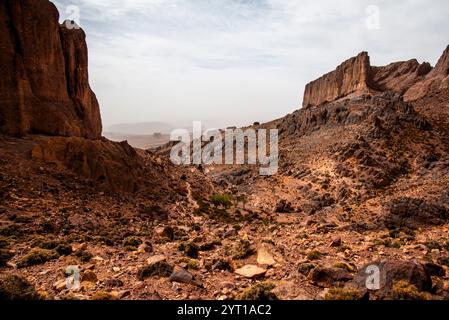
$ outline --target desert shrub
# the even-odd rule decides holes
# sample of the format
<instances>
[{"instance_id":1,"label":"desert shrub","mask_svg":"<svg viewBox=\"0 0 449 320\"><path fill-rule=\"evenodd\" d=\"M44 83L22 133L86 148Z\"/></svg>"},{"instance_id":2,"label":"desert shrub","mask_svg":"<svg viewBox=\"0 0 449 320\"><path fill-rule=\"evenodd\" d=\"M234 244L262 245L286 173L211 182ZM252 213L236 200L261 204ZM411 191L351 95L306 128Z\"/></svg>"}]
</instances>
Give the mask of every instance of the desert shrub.
<instances>
[{"instance_id":1,"label":"desert shrub","mask_svg":"<svg viewBox=\"0 0 449 320\"><path fill-rule=\"evenodd\" d=\"M128 247L137 247L143 243L141 239L137 237L133 236L132 236L125 238L123 241L123 246Z\"/></svg>"},{"instance_id":2,"label":"desert shrub","mask_svg":"<svg viewBox=\"0 0 449 320\"><path fill-rule=\"evenodd\" d=\"M59 255L63 256L67 256L71 254L72 252L72 246L66 243L62 242L55 248L55 250Z\"/></svg>"},{"instance_id":3,"label":"desert shrub","mask_svg":"<svg viewBox=\"0 0 449 320\"><path fill-rule=\"evenodd\" d=\"M278 300L277 296L273 293L272 292L272 291L275 287L275 285L269 282L261 282L263 283L258 283L255 285L249 288L245 289L242 293L238 295L237 299L240 300L259 301L274 300Z\"/></svg>"},{"instance_id":4,"label":"desert shrub","mask_svg":"<svg viewBox=\"0 0 449 320\"><path fill-rule=\"evenodd\" d=\"M223 194L214 194L216 195L212 195L210 199L212 203L216 206L219 206L227 208L231 207L232 203L232 196Z\"/></svg>"},{"instance_id":5,"label":"desert shrub","mask_svg":"<svg viewBox=\"0 0 449 320\"><path fill-rule=\"evenodd\" d=\"M419 291L416 286L404 280L401 280L394 283L391 291L391 295L394 300L428 300L427 295L424 293Z\"/></svg>"},{"instance_id":6,"label":"desert shrub","mask_svg":"<svg viewBox=\"0 0 449 320\"><path fill-rule=\"evenodd\" d=\"M78 258L79 258L81 262L89 262L93 257L93 255L89 252L85 250L78 250L80 251L76 251L74 255Z\"/></svg>"},{"instance_id":7,"label":"desert shrub","mask_svg":"<svg viewBox=\"0 0 449 320\"><path fill-rule=\"evenodd\" d=\"M314 250L310 251L307 255L307 258L309 261L318 260L322 257L322 253L316 250Z\"/></svg>"},{"instance_id":8,"label":"desert shrub","mask_svg":"<svg viewBox=\"0 0 449 320\"><path fill-rule=\"evenodd\" d=\"M255 253L255 249L251 246L251 243L247 240L240 240L237 244L234 249L234 252L233 259L244 259L254 254Z\"/></svg>"},{"instance_id":9,"label":"desert shrub","mask_svg":"<svg viewBox=\"0 0 449 320\"><path fill-rule=\"evenodd\" d=\"M0 249L0 267L1 267L5 266L8 261L13 257L13 255L9 250L5 249Z\"/></svg>"},{"instance_id":10,"label":"desert shrub","mask_svg":"<svg viewBox=\"0 0 449 320\"><path fill-rule=\"evenodd\" d=\"M314 264L308 263L301 263L298 267L298 272L303 275L307 276L310 272L312 270L316 267Z\"/></svg>"},{"instance_id":11,"label":"desert shrub","mask_svg":"<svg viewBox=\"0 0 449 320\"><path fill-rule=\"evenodd\" d=\"M54 250L52 250L33 248L28 254L23 257L17 262L17 266L18 268L22 268L35 265L42 264L52 260L58 259L60 255Z\"/></svg>"},{"instance_id":12,"label":"desert shrub","mask_svg":"<svg viewBox=\"0 0 449 320\"><path fill-rule=\"evenodd\" d=\"M140 281L142 281L149 277L153 277L157 276L162 277L169 277L172 273L173 271L173 267L165 261L161 261L156 263L142 267L138 272L137 277Z\"/></svg>"},{"instance_id":13,"label":"desert shrub","mask_svg":"<svg viewBox=\"0 0 449 320\"><path fill-rule=\"evenodd\" d=\"M360 300L364 297L363 296L360 291L354 289L336 288L331 288L325 295L324 299L327 300Z\"/></svg>"},{"instance_id":14,"label":"desert shrub","mask_svg":"<svg viewBox=\"0 0 449 320\"><path fill-rule=\"evenodd\" d=\"M443 247L444 246L440 243L436 241L432 240L425 242L426 247L430 250L436 249L441 250Z\"/></svg>"},{"instance_id":15,"label":"desert shrub","mask_svg":"<svg viewBox=\"0 0 449 320\"><path fill-rule=\"evenodd\" d=\"M187 257L194 258L194 259L198 258L199 248L198 246L190 242L184 242L179 245L179 251L184 252L184 253Z\"/></svg>"},{"instance_id":16,"label":"desert shrub","mask_svg":"<svg viewBox=\"0 0 449 320\"><path fill-rule=\"evenodd\" d=\"M21 276L15 275L5 275L0 277L0 301L25 300L40 300L41 296L36 292L35 288L28 280Z\"/></svg>"},{"instance_id":17,"label":"desert shrub","mask_svg":"<svg viewBox=\"0 0 449 320\"><path fill-rule=\"evenodd\" d=\"M343 262L338 262L334 264L334 268L344 269L345 270L349 272L353 272L354 270L355 269L348 264Z\"/></svg>"}]
</instances>

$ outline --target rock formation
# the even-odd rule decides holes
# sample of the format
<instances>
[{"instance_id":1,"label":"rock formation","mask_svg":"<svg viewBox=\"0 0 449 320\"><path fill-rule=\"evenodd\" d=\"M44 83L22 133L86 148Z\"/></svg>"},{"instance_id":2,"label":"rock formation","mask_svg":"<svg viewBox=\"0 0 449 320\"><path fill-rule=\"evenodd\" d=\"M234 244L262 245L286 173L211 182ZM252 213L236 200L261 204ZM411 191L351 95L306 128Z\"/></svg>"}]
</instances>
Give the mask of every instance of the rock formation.
<instances>
[{"instance_id":1,"label":"rock formation","mask_svg":"<svg viewBox=\"0 0 449 320\"><path fill-rule=\"evenodd\" d=\"M306 85L303 106L305 107L313 105L319 105L323 103L333 101L339 98L355 93L360 94L369 92L370 63L368 54L365 51L356 56L346 61L338 67L335 71L331 72L312 82Z\"/></svg>"},{"instance_id":2,"label":"rock formation","mask_svg":"<svg viewBox=\"0 0 449 320\"><path fill-rule=\"evenodd\" d=\"M102 126L98 102L89 85L88 78L88 58L84 32L80 29L68 29L58 23L59 15L55 6L47 0L5 0L0 2L0 81L0 133L19 136L33 133L49 135L86 137L92 139L97 139L101 137Z\"/></svg>"},{"instance_id":3,"label":"rock formation","mask_svg":"<svg viewBox=\"0 0 449 320\"><path fill-rule=\"evenodd\" d=\"M417 91L422 92L426 92L428 85L423 90L422 83L429 78L433 84L435 78L440 79L446 75L449 67L449 53L445 53L434 70L429 63L425 62L421 64L415 59L397 62L385 66L379 67L371 66L369 56L365 51L356 56L346 61L335 70L306 85L303 103L303 107L315 106L334 101L344 97L349 98L389 91L392 91L402 95L406 93L410 96L419 96L411 93ZM410 91L415 85L417 86L415 90Z\"/></svg>"},{"instance_id":4,"label":"rock formation","mask_svg":"<svg viewBox=\"0 0 449 320\"><path fill-rule=\"evenodd\" d=\"M432 92L438 91L444 89L449 88L449 46L448 46L441 57L433 70L427 74L427 76L421 81L412 86L405 94L403 98L407 101L413 101L422 98Z\"/></svg>"}]
</instances>

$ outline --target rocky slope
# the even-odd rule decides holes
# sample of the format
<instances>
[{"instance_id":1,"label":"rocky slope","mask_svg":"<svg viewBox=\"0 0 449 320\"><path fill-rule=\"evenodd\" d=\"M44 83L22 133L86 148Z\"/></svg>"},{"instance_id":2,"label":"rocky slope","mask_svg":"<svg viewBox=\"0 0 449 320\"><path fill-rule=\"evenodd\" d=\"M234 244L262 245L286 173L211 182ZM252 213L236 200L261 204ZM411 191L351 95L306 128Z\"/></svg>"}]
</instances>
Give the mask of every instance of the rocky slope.
<instances>
[{"instance_id":1,"label":"rocky slope","mask_svg":"<svg viewBox=\"0 0 449 320\"><path fill-rule=\"evenodd\" d=\"M160 154L131 148L126 142L115 143L101 137L101 124L96 103L87 81L87 54L82 30L66 30L58 24L58 13L50 2L42 0L8 0L0 2L0 60L2 64L0 83L0 120L3 134L0 141L0 299L302 299L449 299L449 245L448 239L449 199L449 89L444 85L447 78L447 49L435 68L412 60L381 67L371 67L366 52L348 61L333 72L307 86L304 108L276 121L258 127L280 129L280 171L273 177L260 177L254 166L215 166L181 167L172 165L161 147ZM380 290L366 290L367 271L375 264L382 273ZM80 271L80 286L67 286L67 279L74 270Z\"/></svg>"}]
</instances>

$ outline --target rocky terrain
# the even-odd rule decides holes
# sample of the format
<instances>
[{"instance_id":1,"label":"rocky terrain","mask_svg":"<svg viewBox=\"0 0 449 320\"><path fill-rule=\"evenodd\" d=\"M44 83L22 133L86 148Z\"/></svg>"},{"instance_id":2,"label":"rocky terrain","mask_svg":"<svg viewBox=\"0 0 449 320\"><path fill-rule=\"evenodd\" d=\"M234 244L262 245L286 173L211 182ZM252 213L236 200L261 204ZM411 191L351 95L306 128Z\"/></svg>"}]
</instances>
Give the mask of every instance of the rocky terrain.
<instances>
[{"instance_id":1,"label":"rocky terrain","mask_svg":"<svg viewBox=\"0 0 449 320\"><path fill-rule=\"evenodd\" d=\"M83 31L61 27L56 7L46 0L5 0L0 3L0 60L0 86L0 299L114 300L119 299L406 299L449 299L449 190L449 46L435 67L412 60L379 67L370 66L368 53L362 53L344 63L334 71L307 85L302 109L258 128L278 128L280 132L280 169L277 175L262 178L255 166L173 166L166 155L168 146L155 152L132 148L125 142L113 142L101 137L101 120L98 104L88 82L87 51ZM365 280L373 265L381 271L380 290L368 290ZM66 286L70 274L77 279L79 269L79 286Z\"/></svg>"}]
</instances>

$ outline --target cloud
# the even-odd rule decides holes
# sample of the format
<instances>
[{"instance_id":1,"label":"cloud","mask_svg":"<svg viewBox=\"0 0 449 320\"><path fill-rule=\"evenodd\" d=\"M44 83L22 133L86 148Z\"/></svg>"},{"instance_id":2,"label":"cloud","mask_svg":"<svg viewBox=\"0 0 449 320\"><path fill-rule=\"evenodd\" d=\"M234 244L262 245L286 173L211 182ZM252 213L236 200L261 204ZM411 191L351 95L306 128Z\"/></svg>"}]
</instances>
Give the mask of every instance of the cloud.
<instances>
[{"instance_id":1,"label":"cloud","mask_svg":"<svg viewBox=\"0 0 449 320\"><path fill-rule=\"evenodd\" d=\"M156 121L179 122L194 119L220 119L224 125L269 120L291 112L300 107L303 88L307 82L336 67L339 63L363 50L369 51L374 63L380 65L394 61L416 58L434 63L447 44L449 3L445 0L426 1L422 0L313 0L300 1L292 0L60 0L54 1L64 19L66 6L73 5L79 6L81 25L87 32L90 55L90 72L92 85L99 98L106 126L116 122ZM379 7L379 29L371 30L366 27L367 15L366 8L371 5Z\"/></svg>"}]
</instances>

